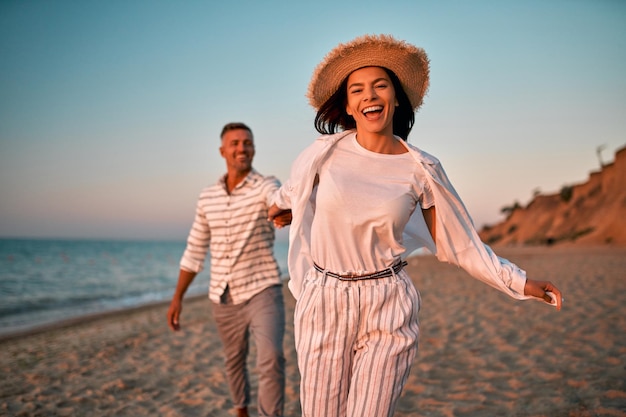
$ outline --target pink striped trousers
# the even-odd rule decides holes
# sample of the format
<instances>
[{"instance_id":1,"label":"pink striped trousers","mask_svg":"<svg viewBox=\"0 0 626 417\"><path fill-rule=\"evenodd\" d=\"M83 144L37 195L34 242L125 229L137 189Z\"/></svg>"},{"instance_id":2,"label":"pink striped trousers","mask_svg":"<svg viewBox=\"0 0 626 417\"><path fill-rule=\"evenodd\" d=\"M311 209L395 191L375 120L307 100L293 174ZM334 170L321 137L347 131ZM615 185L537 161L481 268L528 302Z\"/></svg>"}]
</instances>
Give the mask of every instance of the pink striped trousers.
<instances>
[{"instance_id":1,"label":"pink striped trousers","mask_svg":"<svg viewBox=\"0 0 626 417\"><path fill-rule=\"evenodd\" d=\"M300 397L303 417L391 417L410 371L410 367L418 349L420 295L404 270L388 278L354 281L342 281L312 269L305 278L302 292L297 302L295 312L295 341L301 378Z\"/></svg>"}]
</instances>

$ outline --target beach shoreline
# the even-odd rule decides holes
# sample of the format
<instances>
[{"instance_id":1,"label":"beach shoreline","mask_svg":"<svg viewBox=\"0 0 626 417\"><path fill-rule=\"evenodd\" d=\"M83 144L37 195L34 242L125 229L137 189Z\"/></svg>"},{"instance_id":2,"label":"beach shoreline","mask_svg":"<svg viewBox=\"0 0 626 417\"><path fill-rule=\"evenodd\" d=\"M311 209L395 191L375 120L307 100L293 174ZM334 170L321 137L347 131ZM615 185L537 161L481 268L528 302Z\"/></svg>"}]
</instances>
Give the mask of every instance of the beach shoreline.
<instances>
[{"instance_id":1,"label":"beach shoreline","mask_svg":"<svg viewBox=\"0 0 626 417\"><path fill-rule=\"evenodd\" d=\"M17 330L0 333L0 346L3 342L21 338L78 326L85 326L97 321L118 318L152 309L165 309L169 306L170 300L162 300L129 307L122 307L99 312L89 313L48 323L21 327ZM205 294L196 294L185 298L186 301L193 302L199 300L203 300L209 297Z\"/></svg>"},{"instance_id":2,"label":"beach shoreline","mask_svg":"<svg viewBox=\"0 0 626 417\"><path fill-rule=\"evenodd\" d=\"M408 271L422 296L420 349L394 416L622 416L626 414L626 247L542 247L494 248L497 254L516 263L535 279L550 279L563 290L566 300L561 313L540 302L514 300L473 279L456 267L438 262L431 254L409 257ZM0 415L15 416L76 415L105 416L231 416L232 409L222 364L221 348L212 319L208 298L205 294L185 298L181 332L171 332L166 325L167 301L73 319L14 334L0 336L0 369L4 377L0 383ZM299 416L299 378L295 358L292 317L295 301L284 285L288 321L285 342L287 361L286 416ZM254 409L256 380L253 356L249 361L252 380Z\"/></svg>"}]
</instances>

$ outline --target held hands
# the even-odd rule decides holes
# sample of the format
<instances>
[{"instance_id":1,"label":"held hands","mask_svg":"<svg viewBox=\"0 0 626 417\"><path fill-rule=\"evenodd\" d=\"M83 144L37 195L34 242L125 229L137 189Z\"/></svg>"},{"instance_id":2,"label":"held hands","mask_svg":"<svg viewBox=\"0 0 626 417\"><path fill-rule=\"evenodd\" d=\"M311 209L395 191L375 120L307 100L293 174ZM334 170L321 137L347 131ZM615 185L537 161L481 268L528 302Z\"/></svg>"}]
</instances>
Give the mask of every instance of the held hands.
<instances>
[{"instance_id":1,"label":"held hands","mask_svg":"<svg viewBox=\"0 0 626 417\"><path fill-rule=\"evenodd\" d=\"M524 295L528 295L536 297L542 299L549 304L553 304L553 300L551 296L546 292L550 292L555 295L556 307L557 310L561 310L563 299L561 291L549 281L539 281L527 279L524 289Z\"/></svg>"},{"instance_id":2,"label":"held hands","mask_svg":"<svg viewBox=\"0 0 626 417\"><path fill-rule=\"evenodd\" d=\"M274 204L269 208L268 213L268 221L272 221L276 228L281 228L290 225L292 220L292 214L291 209L282 209L278 207Z\"/></svg>"}]
</instances>

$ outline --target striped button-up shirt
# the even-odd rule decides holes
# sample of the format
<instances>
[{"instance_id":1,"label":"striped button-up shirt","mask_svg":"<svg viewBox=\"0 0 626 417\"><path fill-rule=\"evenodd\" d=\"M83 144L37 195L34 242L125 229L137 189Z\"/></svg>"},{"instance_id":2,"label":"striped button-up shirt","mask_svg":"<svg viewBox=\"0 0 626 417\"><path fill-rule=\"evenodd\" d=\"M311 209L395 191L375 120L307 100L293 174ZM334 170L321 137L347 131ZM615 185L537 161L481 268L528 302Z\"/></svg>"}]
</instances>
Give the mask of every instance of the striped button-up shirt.
<instances>
[{"instance_id":1,"label":"striped button-up shirt","mask_svg":"<svg viewBox=\"0 0 626 417\"><path fill-rule=\"evenodd\" d=\"M204 189L199 196L195 217L180 264L181 269L196 273L203 270L207 252L210 251L210 274L209 297L212 301L218 303L227 286L234 304L245 302L266 288L281 283L280 269L273 253L275 234L273 224L266 219L273 194L280 186L280 182L274 177L261 175L254 170L228 194L224 176L215 184Z\"/></svg>"}]
</instances>

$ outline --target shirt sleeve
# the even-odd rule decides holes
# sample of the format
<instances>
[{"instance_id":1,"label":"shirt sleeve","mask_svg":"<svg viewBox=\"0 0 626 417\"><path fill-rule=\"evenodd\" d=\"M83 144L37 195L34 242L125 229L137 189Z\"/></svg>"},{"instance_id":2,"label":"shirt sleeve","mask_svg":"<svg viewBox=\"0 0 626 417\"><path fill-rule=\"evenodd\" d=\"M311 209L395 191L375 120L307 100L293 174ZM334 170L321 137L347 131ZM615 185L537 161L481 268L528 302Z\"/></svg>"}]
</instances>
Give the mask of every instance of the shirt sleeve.
<instances>
[{"instance_id":1,"label":"shirt sleeve","mask_svg":"<svg viewBox=\"0 0 626 417\"><path fill-rule=\"evenodd\" d=\"M276 177L272 176L267 176L269 177L265 177L264 186L264 193L266 206L269 207L274 204L275 196L281 186L280 181Z\"/></svg>"},{"instance_id":2,"label":"shirt sleeve","mask_svg":"<svg viewBox=\"0 0 626 417\"><path fill-rule=\"evenodd\" d=\"M526 281L526 273L514 264L503 258L498 257L489 246L482 242L462 201L449 180L439 161L430 168L432 190L436 198L436 254L438 259L461 267L473 277L499 290L516 299L527 299L532 297L523 295Z\"/></svg>"},{"instance_id":3,"label":"shirt sleeve","mask_svg":"<svg viewBox=\"0 0 626 417\"><path fill-rule=\"evenodd\" d=\"M196 209L195 218L187 239L187 244L180 262L180 268L186 271L200 273L204 268L204 262L209 249L211 235L209 225L202 208L201 200L199 197Z\"/></svg>"},{"instance_id":4,"label":"shirt sleeve","mask_svg":"<svg viewBox=\"0 0 626 417\"><path fill-rule=\"evenodd\" d=\"M422 209L427 209L433 207L435 204L435 198L431 187L429 181L423 181L423 187L422 192L419 203Z\"/></svg>"}]
</instances>

